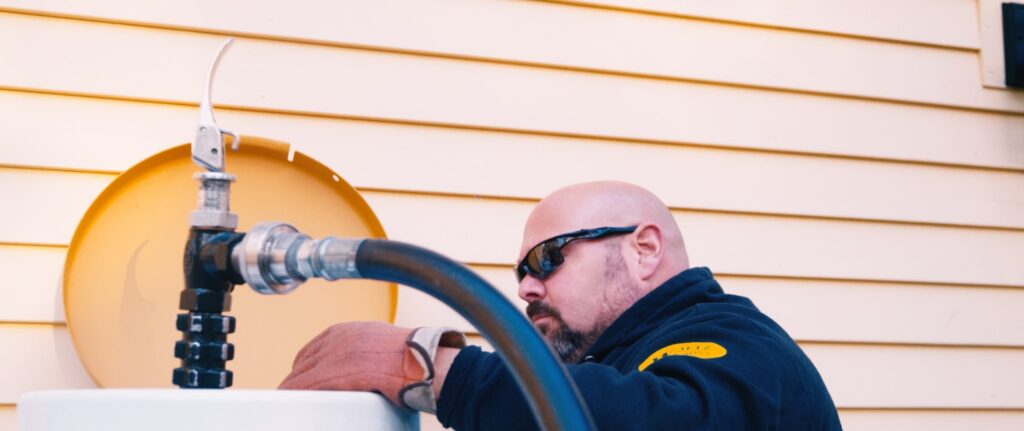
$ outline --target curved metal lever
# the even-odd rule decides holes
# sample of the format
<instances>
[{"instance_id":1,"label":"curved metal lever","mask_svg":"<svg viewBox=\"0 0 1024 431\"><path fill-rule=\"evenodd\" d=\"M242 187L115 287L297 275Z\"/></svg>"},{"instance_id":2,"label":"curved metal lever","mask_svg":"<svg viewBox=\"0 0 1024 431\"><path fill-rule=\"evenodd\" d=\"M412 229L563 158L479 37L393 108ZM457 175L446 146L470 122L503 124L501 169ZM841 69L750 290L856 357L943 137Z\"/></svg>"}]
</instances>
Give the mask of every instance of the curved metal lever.
<instances>
[{"instance_id":1,"label":"curved metal lever","mask_svg":"<svg viewBox=\"0 0 1024 431\"><path fill-rule=\"evenodd\" d=\"M228 38L221 47L213 61L205 84L203 96L199 108L199 119L195 138L192 145L192 160L209 171L222 172L225 164L223 135L226 134L232 137L232 149L237 151L240 141L240 137L232 132L220 129L217 125L213 113L213 106L211 100L212 86L216 71L220 61L227 50L234 42L234 38Z\"/></svg>"}]
</instances>

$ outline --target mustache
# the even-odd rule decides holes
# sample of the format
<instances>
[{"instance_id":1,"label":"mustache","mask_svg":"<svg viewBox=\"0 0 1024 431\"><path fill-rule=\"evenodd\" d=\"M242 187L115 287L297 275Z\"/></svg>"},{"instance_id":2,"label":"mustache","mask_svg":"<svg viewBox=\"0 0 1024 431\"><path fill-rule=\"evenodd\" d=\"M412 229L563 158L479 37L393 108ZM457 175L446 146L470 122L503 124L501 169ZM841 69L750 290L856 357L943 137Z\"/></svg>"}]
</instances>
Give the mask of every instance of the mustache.
<instances>
[{"instance_id":1,"label":"mustache","mask_svg":"<svg viewBox=\"0 0 1024 431\"><path fill-rule=\"evenodd\" d=\"M529 303L526 309L527 316L532 319L538 315L545 315L553 317L556 320L561 321L561 317L559 312L548 304L541 301L535 301Z\"/></svg>"}]
</instances>

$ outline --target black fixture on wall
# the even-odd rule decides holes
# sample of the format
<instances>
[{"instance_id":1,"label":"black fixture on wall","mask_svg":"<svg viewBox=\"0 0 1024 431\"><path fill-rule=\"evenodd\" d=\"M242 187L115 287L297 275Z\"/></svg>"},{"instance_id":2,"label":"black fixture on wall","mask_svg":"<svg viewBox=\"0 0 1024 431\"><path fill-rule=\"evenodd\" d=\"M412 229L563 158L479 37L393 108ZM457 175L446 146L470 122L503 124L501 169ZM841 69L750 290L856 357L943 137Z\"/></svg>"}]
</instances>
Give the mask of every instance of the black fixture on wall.
<instances>
[{"instance_id":1,"label":"black fixture on wall","mask_svg":"<svg viewBox=\"0 0 1024 431\"><path fill-rule=\"evenodd\" d=\"M1024 88L1024 4L1010 3L1002 3L1003 34L1006 86L1014 88Z\"/></svg>"}]
</instances>

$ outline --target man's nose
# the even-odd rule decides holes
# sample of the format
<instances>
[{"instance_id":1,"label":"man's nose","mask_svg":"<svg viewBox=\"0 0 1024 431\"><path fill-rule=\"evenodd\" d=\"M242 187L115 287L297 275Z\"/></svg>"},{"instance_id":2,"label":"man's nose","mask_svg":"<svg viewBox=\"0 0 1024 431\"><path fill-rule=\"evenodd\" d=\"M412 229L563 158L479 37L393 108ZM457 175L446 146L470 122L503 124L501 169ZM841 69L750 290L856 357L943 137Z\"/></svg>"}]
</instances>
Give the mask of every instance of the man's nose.
<instances>
[{"instance_id":1,"label":"man's nose","mask_svg":"<svg viewBox=\"0 0 1024 431\"><path fill-rule=\"evenodd\" d=\"M528 275L519 283L518 296L525 301L530 302L542 299L546 296L546 290L544 284L539 280L530 275Z\"/></svg>"}]
</instances>

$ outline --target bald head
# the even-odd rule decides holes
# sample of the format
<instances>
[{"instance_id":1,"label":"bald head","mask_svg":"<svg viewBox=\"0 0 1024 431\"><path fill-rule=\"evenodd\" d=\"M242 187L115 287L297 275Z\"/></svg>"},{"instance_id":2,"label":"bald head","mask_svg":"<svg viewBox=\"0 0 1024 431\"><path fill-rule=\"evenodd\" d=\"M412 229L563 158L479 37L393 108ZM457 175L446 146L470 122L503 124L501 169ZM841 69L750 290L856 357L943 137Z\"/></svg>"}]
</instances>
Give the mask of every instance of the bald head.
<instances>
[{"instance_id":1,"label":"bald head","mask_svg":"<svg viewBox=\"0 0 1024 431\"><path fill-rule=\"evenodd\" d=\"M559 189L541 201L528 218L519 260L538 244L550 238L583 229L637 226L632 232L593 237L562 244L557 252L558 260L530 255L556 267L546 274L526 275L521 278L518 295L528 303L526 313L564 361L576 361L619 316L639 300L671 278L689 267L686 251L680 231L668 208L652 193L635 185L619 182L604 181L579 184Z\"/></svg>"},{"instance_id":2,"label":"bald head","mask_svg":"<svg viewBox=\"0 0 1024 431\"><path fill-rule=\"evenodd\" d=\"M633 184L615 181L601 181L572 185L556 190L539 203L528 218L520 257L532 246L551 237L575 230L611 226L630 226L653 227L662 243L663 250L660 264L650 281L655 287L689 266L684 243L679 227L666 205L651 192Z\"/></svg>"},{"instance_id":3,"label":"bald head","mask_svg":"<svg viewBox=\"0 0 1024 431\"><path fill-rule=\"evenodd\" d=\"M544 252L550 244L531 253L532 258L555 268L546 273L533 272L521 277L518 295L528 303L526 313L564 361L576 361L619 316L648 293L690 266L680 231L668 208L652 193L635 185L619 182L604 181L579 184L559 189L541 201L528 218L519 260L538 244L550 238L583 229L637 226L632 232L592 237L562 244L550 256Z\"/></svg>"}]
</instances>

